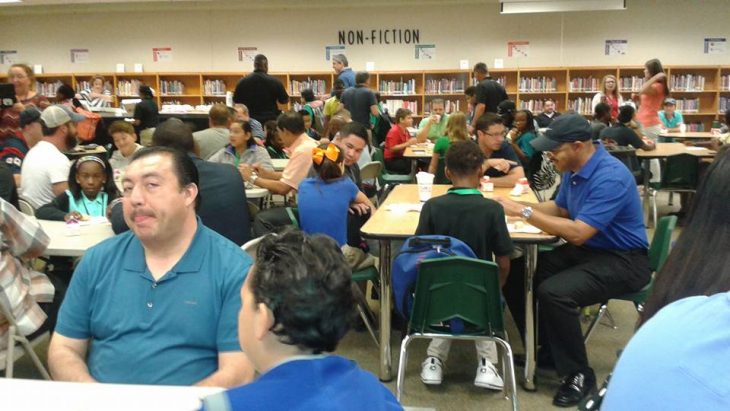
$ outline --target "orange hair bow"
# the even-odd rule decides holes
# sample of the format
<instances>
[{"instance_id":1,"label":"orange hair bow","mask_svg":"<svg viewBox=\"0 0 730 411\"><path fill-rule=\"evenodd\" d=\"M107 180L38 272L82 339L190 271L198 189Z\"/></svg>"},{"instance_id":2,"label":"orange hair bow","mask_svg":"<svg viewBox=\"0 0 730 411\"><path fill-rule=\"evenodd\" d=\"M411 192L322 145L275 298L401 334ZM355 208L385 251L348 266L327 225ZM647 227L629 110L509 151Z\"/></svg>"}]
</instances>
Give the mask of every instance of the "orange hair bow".
<instances>
[{"instance_id":1,"label":"orange hair bow","mask_svg":"<svg viewBox=\"0 0 730 411\"><path fill-rule=\"evenodd\" d=\"M324 149L317 147L312 149L312 157L315 164L321 165L325 157L332 161L332 162L336 162L339 156L340 150L336 145L332 144L328 144L328 146Z\"/></svg>"}]
</instances>

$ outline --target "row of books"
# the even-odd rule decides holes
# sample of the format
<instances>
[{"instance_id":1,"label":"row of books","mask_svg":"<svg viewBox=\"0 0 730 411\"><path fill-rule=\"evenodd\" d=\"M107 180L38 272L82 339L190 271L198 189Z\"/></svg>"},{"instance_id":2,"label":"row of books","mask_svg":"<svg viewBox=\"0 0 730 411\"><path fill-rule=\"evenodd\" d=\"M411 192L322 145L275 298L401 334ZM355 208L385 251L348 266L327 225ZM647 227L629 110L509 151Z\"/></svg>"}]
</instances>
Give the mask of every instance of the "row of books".
<instances>
[{"instance_id":1,"label":"row of books","mask_svg":"<svg viewBox=\"0 0 730 411\"><path fill-rule=\"evenodd\" d=\"M443 78L439 80L433 79L426 80L425 85L425 93L429 94L452 93L462 93L465 88L465 81L461 79L457 79L453 78L449 79Z\"/></svg>"},{"instance_id":2,"label":"row of books","mask_svg":"<svg viewBox=\"0 0 730 411\"><path fill-rule=\"evenodd\" d=\"M584 115L593 115L592 98L588 97L578 98L572 99L568 101L568 110L573 110L578 113Z\"/></svg>"},{"instance_id":3,"label":"row of books","mask_svg":"<svg viewBox=\"0 0 730 411\"><path fill-rule=\"evenodd\" d=\"M214 80L206 79L204 83L204 95L225 95L227 90L225 81L221 80Z\"/></svg>"},{"instance_id":4,"label":"row of books","mask_svg":"<svg viewBox=\"0 0 730 411\"><path fill-rule=\"evenodd\" d=\"M388 81L384 80L380 81L379 86L379 92L382 94L401 94L405 95L410 94L416 94L416 79L404 80L401 77L401 81Z\"/></svg>"},{"instance_id":5,"label":"row of books","mask_svg":"<svg viewBox=\"0 0 730 411\"><path fill-rule=\"evenodd\" d=\"M57 89L63 84L60 80L53 82L46 82L36 81L36 91L37 93L47 97L55 97Z\"/></svg>"},{"instance_id":6,"label":"row of books","mask_svg":"<svg viewBox=\"0 0 730 411\"><path fill-rule=\"evenodd\" d=\"M730 91L730 74L725 74L727 75L722 75L720 79L720 89L724 91Z\"/></svg>"},{"instance_id":7,"label":"row of books","mask_svg":"<svg viewBox=\"0 0 730 411\"><path fill-rule=\"evenodd\" d=\"M446 113L449 114L460 111L461 104L461 100L450 100L446 99L444 102L444 108ZM430 115L431 109L431 105L432 105L431 101L427 101L424 105L424 111L426 115Z\"/></svg>"},{"instance_id":8,"label":"row of books","mask_svg":"<svg viewBox=\"0 0 730 411\"><path fill-rule=\"evenodd\" d=\"M181 95L185 94L185 85L181 81L175 80L160 80L160 95Z\"/></svg>"},{"instance_id":9,"label":"row of books","mask_svg":"<svg viewBox=\"0 0 730 411\"><path fill-rule=\"evenodd\" d=\"M578 77L570 80L569 87L569 91L574 92L596 92L600 91L600 79L596 78L592 76L585 78Z\"/></svg>"},{"instance_id":10,"label":"row of books","mask_svg":"<svg viewBox=\"0 0 730 411\"><path fill-rule=\"evenodd\" d=\"M140 86L144 84L143 82L137 79L130 80L119 80L117 83L117 87L116 94L120 96L138 96L138 91Z\"/></svg>"},{"instance_id":11,"label":"row of books","mask_svg":"<svg viewBox=\"0 0 730 411\"><path fill-rule=\"evenodd\" d=\"M520 92L553 92L557 90L557 79L554 77L541 76L539 77L526 77L520 78L518 87Z\"/></svg>"},{"instance_id":12,"label":"row of books","mask_svg":"<svg viewBox=\"0 0 730 411\"><path fill-rule=\"evenodd\" d=\"M720 98L719 105L719 112L722 113L726 112L730 107L730 97L721 96Z\"/></svg>"},{"instance_id":13,"label":"row of books","mask_svg":"<svg viewBox=\"0 0 730 411\"><path fill-rule=\"evenodd\" d=\"M325 80L313 80L310 78L306 78L308 79L303 81L291 80L290 83L290 94L295 95L300 95L302 90L311 89L315 96L320 96L329 94L329 90L327 89L327 85Z\"/></svg>"},{"instance_id":14,"label":"row of books","mask_svg":"<svg viewBox=\"0 0 730 411\"><path fill-rule=\"evenodd\" d=\"M620 90L625 91L633 91L635 92L640 90L643 85L644 81L645 81L643 76L628 76L619 78Z\"/></svg>"},{"instance_id":15,"label":"row of books","mask_svg":"<svg viewBox=\"0 0 730 411\"><path fill-rule=\"evenodd\" d=\"M418 101L412 101L396 99L388 99L384 101L384 107L391 116L395 116L396 111L401 108L407 109L414 113L418 113Z\"/></svg>"},{"instance_id":16,"label":"row of books","mask_svg":"<svg viewBox=\"0 0 730 411\"><path fill-rule=\"evenodd\" d=\"M80 92L84 90L92 88L91 87L91 82L89 81L84 80L82 81L77 81L76 86L76 92ZM113 87L109 81L104 82L104 90L112 90Z\"/></svg>"},{"instance_id":17,"label":"row of books","mask_svg":"<svg viewBox=\"0 0 730 411\"><path fill-rule=\"evenodd\" d=\"M703 91L705 87L705 77L701 75L687 74L680 75L670 75L670 89L676 91Z\"/></svg>"},{"instance_id":18,"label":"row of books","mask_svg":"<svg viewBox=\"0 0 730 411\"><path fill-rule=\"evenodd\" d=\"M521 100L519 106L519 110L528 110L534 113L539 113L543 111L545 101L540 99L533 99L529 100ZM555 107L556 111L559 111L557 102L555 102Z\"/></svg>"},{"instance_id":19,"label":"row of books","mask_svg":"<svg viewBox=\"0 0 730 411\"><path fill-rule=\"evenodd\" d=\"M676 109L681 112L686 113L695 113L700 111L700 98L696 98L692 99L676 99Z\"/></svg>"},{"instance_id":20,"label":"row of books","mask_svg":"<svg viewBox=\"0 0 730 411\"><path fill-rule=\"evenodd\" d=\"M695 122L691 123L686 123L687 128L686 129L687 131L694 132L704 132L705 130L704 124L699 122Z\"/></svg>"}]
</instances>

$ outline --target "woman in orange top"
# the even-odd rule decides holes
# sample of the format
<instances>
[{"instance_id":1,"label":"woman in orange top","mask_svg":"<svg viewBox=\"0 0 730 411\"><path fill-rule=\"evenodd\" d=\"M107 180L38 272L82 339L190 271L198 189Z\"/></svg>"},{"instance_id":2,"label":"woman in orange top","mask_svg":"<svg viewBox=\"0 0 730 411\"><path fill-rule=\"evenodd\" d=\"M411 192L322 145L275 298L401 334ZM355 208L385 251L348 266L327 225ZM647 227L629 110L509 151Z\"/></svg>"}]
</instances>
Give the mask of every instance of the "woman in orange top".
<instances>
[{"instance_id":1,"label":"woman in orange top","mask_svg":"<svg viewBox=\"0 0 730 411\"><path fill-rule=\"evenodd\" d=\"M655 142L659 135L662 123L657 112L662 109L662 103L669 93L667 82L667 77L659 60L653 59L646 62L644 70L645 80L639 94L640 102L637 117L642 127L645 136Z\"/></svg>"}]
</instances>

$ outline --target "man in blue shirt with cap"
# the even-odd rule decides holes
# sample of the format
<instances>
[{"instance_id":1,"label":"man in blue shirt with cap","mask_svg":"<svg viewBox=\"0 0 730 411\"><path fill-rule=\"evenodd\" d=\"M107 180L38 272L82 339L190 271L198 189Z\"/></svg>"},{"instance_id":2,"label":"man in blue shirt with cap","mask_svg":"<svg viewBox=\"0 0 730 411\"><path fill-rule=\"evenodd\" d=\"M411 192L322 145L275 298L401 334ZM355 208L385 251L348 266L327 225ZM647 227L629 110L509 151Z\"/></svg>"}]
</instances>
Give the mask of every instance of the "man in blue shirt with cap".
<instances>
[{"instance_id":1,"label":"man in blue shirt with cap","mask_svg":"<svg viewBox=\"0 0 730 411\"><path fill-rule=\"evenodd\" d=\"M520 216L530 224L565 239L567 243L539 256L535 282L541 326L545 333L538 361L552 359L558 373L565 378L553 400L554 405L565 407L576 406L583 397L595 390L595 374L589 366L579 319L579 308L603 302L623 294L639 290L648 283L651 274L647 253L648 244L640 201L634 178L628 169L606 151L601 144L592 142L590 124L579 114L566 114L553 121L544 135L530 142L536 150L546 152L562 175L560 190L555 200L529 206L507 199L498 199L508 216ZM510 274L505 294L516 321L520 324L519 317L523 317L524 304L519 299L524 298L523 275Z\"/></svg>"}]
</instances>

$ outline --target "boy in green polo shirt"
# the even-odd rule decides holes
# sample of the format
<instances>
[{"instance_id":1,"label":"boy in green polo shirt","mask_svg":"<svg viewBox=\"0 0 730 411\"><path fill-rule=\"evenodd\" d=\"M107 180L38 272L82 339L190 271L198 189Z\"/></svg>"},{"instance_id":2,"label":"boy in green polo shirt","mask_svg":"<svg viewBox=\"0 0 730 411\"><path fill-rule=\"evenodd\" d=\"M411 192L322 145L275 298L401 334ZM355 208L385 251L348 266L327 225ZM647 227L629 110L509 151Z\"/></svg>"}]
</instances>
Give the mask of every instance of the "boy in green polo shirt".
<instances>
[{"instance_id":1,"label":"boy in green polo shirt","mask_svg":"<svg viewBox=\"0 0 730 411\"><path fill-rule=\"evenodd\" d=\"M446 175L454 184L445 195L433 198L423 204L416 235L447 235L458 239L469 245L478 258L496 262L499 268L500 284L504 284L508 275L510 263L509 256L514 248L507 229L504 210L498 203L490 199L486 199L478 189L483 171L484 155L477 145L469 141L453 143L446 153ZM474 383L476 386L500 391L504 385L495 365L499 359L494 342L476 342L479 363ZM427 357L422 366L421 379L426 384L437 385L442 382L443 366L448 356L451 340L433 339L427 350Z\"/></svg>"}]
</instances>

